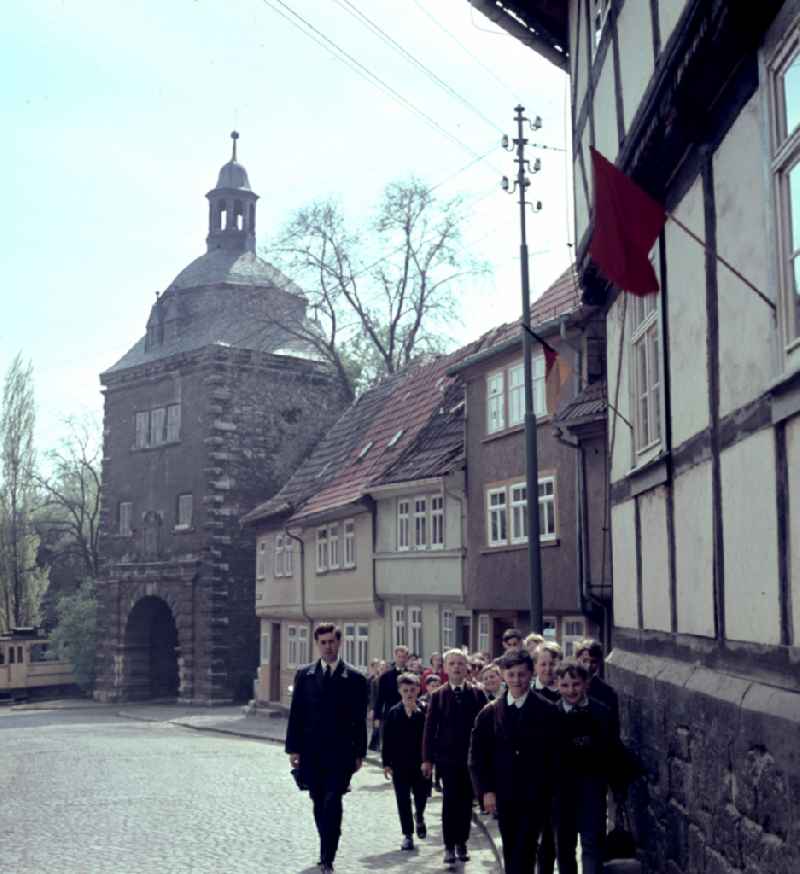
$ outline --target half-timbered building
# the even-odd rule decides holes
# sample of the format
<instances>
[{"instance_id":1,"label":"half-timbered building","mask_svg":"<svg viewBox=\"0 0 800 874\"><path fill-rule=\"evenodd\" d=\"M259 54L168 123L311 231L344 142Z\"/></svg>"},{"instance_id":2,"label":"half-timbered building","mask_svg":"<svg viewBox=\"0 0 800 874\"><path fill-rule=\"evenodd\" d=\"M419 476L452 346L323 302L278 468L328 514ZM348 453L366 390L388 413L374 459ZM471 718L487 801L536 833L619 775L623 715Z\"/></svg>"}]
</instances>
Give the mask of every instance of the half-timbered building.
<instances>
[{"instance_id":1,"label":"half-timbered building","mask_svg":"<svg viewBox=\"0 0 800 874\"><path fill-rule=\"evenodd\" d=\"M800 183L800 2L747 3L708 0L470 1L567 71L571 82L577 255L585 298L606 310L615 629L608 675L621 694L624 732L644 759L648 778L633 797L646 870L662 872L787 872L800 870L800 402ZM659 284L658 294L638 299L605 281L588 255L595 216L589 147L594 147L667 209L670 216L650 255Z\"/></svg>"}]
</instances>

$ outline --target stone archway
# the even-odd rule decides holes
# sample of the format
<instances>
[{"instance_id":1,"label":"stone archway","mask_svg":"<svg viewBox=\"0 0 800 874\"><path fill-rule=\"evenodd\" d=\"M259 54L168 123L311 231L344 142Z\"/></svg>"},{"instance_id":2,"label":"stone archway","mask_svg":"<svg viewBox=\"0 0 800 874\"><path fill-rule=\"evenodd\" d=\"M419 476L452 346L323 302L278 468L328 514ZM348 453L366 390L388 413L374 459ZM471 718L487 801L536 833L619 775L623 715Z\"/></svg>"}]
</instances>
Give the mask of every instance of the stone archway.
<instances>
[{"instance_id":1,"label":"stone archway","mask_svg":"<svg viewBox=\"0 0 800 874\"><path fill-rule=\"evenodd\" d=\"M166 698L177 698L179 687L178 658L178 635L174 616L168 604L160 597L149 595L138 600L129 613L126 626L124 644L124 695L129 700L142 700Z\"/></svg>"}]
</instances>

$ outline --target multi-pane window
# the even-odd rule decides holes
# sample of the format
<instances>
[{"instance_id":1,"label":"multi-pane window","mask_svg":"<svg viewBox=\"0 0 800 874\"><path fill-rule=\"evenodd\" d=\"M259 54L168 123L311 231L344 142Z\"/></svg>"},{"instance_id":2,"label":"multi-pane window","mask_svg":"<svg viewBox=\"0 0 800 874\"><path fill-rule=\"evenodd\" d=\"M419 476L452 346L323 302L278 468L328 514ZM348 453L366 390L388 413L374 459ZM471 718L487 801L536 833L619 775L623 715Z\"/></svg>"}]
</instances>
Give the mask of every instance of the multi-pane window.
<instances>
[{"instance_id":1,"label":"multi-pane window","mask_svg":"<svg viewBox=\"0 0 800 874\"><path fill-rule=\"evenodd\" d=\"M800 339L800 19L788 32L771 61L772 157L771 167L774 179L778 217L777 223L780 261L780 278L781 302L780 315L785 343L791 346Z\"/></svg>"},{"instance_id":2,"label":"multi-pane window","mask_svg":"<svg viewBox=\"0 0 800 874\"><path fill-rule=\"evenodd\" d=\"M409 607L409 647L412 653L419 655L423 654L423 612L421 607Z\"/></svg>"},{"instance_id":3,"label":"multi-pane window","mask_svg":"<svg viewBox=\"0 0 800 874\"><path fill-rule=\"evenodd\" d=\"M487 433L492 434L505 428L505 408L504 385L504 374L502 370L487 376Z\"/></svg>"},{"instance_id":4,"label":"multi-pane window","mask_svg":"<svg viewBox=\"0 0 800 874\"><path fill-rule=\"evenodd\" d=\"M262 539L257 542L256 563L256 575L257 579L263 579L266 575L267 543L266 539Z\"/></svg>"},{"instance_id":5,"label":"multi-pane window","mask_svg":"<svg viewBox=\"0 0 800 874\"><path fill-rule=\"evenodd\" d=\"M539 503L539 516L540 540L554 539L556 535L555 492L555 481L553 477L541 478L538 483Z\"/></svg>"},{"instance_id":6,"label":"multi-pane window","mask_svg":"<svg viewBox=\"0 0 800 874\"><path fill-rule=\"evenodd\" d=\"M329 565L328 560L328 527L321 527L317 529L316 538L317 571L322 572L327 570Z\"/></svg>"},{"instance_id":7,"label":"multi-pane window","mask_svg":"<svg viewBox=\"0 0 800 874\"><path fill-rule=\"evenodd\" d=\"M491 655L490 642L490 617L486 614L480 614L478 618L478 628L477 651Z\"/></svg>"},{"instance_id":8,"label":"multi-pane window","mask_svg":"<svg viewBox=\"0 0 800 874\"><path fill-rule=\"evenodd\" d=\"M166 439L167 442L174 442L180 440L181 408L179 404L175 404L167 406Z\"/></svg>"},{"instance_id":9,"label":"multi-pane window","mask_svg":"<svg viewBox=\"0 0 800 874\"><path fill-rule=\"evenodd\" d=\"M344 520L343 527L343 535L344 557L343 567L347 568L352 568L356 567L355 534L355 523L353 519Z\"/></svg>"},{"instance_id":10,"label":"multi-pane window","mask_svg":"<svg viewBox=\"0 0 800 874\"><path fill-rule=\"evenodd\" d=\"M270 658L270 647L271 645L270 634L268 630L262 630L261 636L260 657L260 663L264 665L269 664Z\"/></svg>"},{"instance_id":11,"label":"multi-pane window","mask_svg":"<svg viewBox=\"0 0 800 874\"><path fill-rule=\"evenodd\" d=\"M657 294L632 298L632 384L635 442L637 453L644 452L659 442L661 426L660 401L659 324Z\"/></svg>"},{"instance_id":12,"label":"multi-pane window","mask_svg":"<svg viewBox=\"0 0 800 874\"><path fill-rule=\"evenodd\" d=\"M181 414L180 404L174 404L164 407L160 407L147 411L140 411L135 414L135 448L149 448L180 440Z\"/></svg>"},{"instance_id":13,"label":"multi-pane window","mask_svg":"<svg viewBox=\"0 0 800 874\"><path fill-rule=\"evenodd\" d=\"M518 362L505 369L491 373L487 378L487 409L486 428L487 434L492 434L524 423L525 407L524 378L524 362ZM533 411L537 418L547 415L544 355L538 354L532 357L532 379Z\"/></svg>"},{"instance_id":14,"label":"multi-pane window","mask_svg":"<svg viewBox=\"0 0 800 874\"><path fill-rule=\"evenodd\" d=\"M494 487L487 489L487 541L489 546L527 543L528 537L527 491L525 481L508 485ZM540 541L555 540L557 533L557 522L555 498L555 476L541 477L538 483L538 493L540 536Z\"/></svg>"},{"instance_id":15,"label":"multi-pane window","mask_svg":"<svg viewBox=\"0 0 800 874\"><path fill-rule=\"evenodd\" d=\"M410 504L409 500L399 500L398 505L397 519L398 527L398 551L408 550L410 546L409 535L409 524Z\"/></svg>"},{"instance_id":16,"label":"multi-pane window","mask_svg":"<svg viewBox=\"0 0 800 874\"><path fill-rule=\"evenodd\" d=\"M308 659L308 627L299 625L287 625L287 640L288 644L287 661L287 667L295 667L307 663Z\"/></svg>"},{"instance_id":17,"label":"multi-pane window","mask_svg":"<svg viewBox=\"0 0 800 874\"><path fill-rule=\"evenodd\" d=\"M511 543L527 542L528 534L527 507L527 491L526 484L520 483L511 486Z\"/></svg>"},{"instance_id":18,"label":"multi-pane window","mask_svg":"<svg viewBox=\"0 0 800 874\"><path fill-rule=\"evenodd\" d=\"M404 606L394 606L392 609L392 643L393 649L400 645L407 646L406 611Z\"/></svg>"},{"instance_id":19,"label":"multi-pane window","mask_svg":"<svg viewBox=\"0 0 800 874\"><path fill-rule=\"evenodd\" d=\"M339 524L334 524L329 527L328 538L328 550L329 560L328 565L329 569L338 569L340 566L340 549Z\"/></svg>"},{"instance_id":20,"label":"multi-pane window","mask_svg":"<svg viewBox=\"0 0 800 874\"><path fill-rule=\"evenodd\" d=\"M510 427L524 422L525 405L524 400L524 365L521 363L508 369L508 421Z\"/></svg>"},{"instance_id":21,"label":"multi-pane window","mask_svg":"<svg viewBox=\"0 0 800 874\"><path fill-rule=\"evenodd\" d=\"M430 544L432 548L442 548L444 545L444 495L433 495L431 499L430 527L431 531Z\"/></svg>"},{"instance_id":22,"label":"multi-pane window","mask_svg":"<svg viewBox=\"0 0 800 874\"><path fill-rule=\"evenodd\" d=\"M586 638L586 626L585 619L581 617L566 617L563 622L563 632L561 641L565 657L569 658L574 656L576 644Z\"/></svg>"},{"instance_id":23,"label":"multi-pane window","mask_svg":"<svg viewBox=\"0 0 800 874\"><path fill-rule=\"evenodd\" d=\"M414 547L417 549L426 548L428 544L427 533L428 522L427 507L427 499L424 497L418 497L414 499Z\"/></svg>"},{"instance_id":24,"label":"multi-pane window","mask_svg":"<svg viewBox=\"0 0 800 874\"><path fill-rule=\"evenodd\" d=\"M186 529L192 527L193 509L193 495L189 493L178 495L177 510L177 522L176 527L180 529Z\"/></svg>"},{"instance_id":25,"label":"multi-pane window","mask_svg":"<svg viewBox=\"0 0 800 874\"><path fill-rule=\"evenodd\" d=\"M119 527L118 531L121 536L130 536L132 533L132 510L133 506L132 502L124 501L119 503Z\"/></svg>"},{"instance_id":26,"label":"multi-pane window","mask_svg":"<svg viewBox=\"0 0 800 874\"><path fill-rule=\"evenodd\" d=\"M441 616L441 640L443 652L451 648L455 645L455 616L453 611L448 609L443 609Z\"/></svg>"},{"instance_id":27,"label":"multi-pane window","mask_svg":"<svg viewBox=\"0 0 800 874\"><path fill-rule=\"evenodd\" d=\"M345 622L343 628L344 658L346 662L362 670L367 670L369 661L368 655L369 629L367 624L352 622Z\"/></svg>"},{"instance_id":28,"label":"multi-pane window","mask_svg":"<svg viewBox=\"0 0 800 874\"><path fill-rule=\"evenodd\" d=\"M280 577L291 576L292 568L291 538L282 532L275 535L274 546L274 577Z\"/></svg>"},{"instance_id":29,"label":"multi-pane window","mask_svg":"<svg viewBox=\"0 0 800 874\"><path fill-rule=\"evenodd\" d=\"M488 541L490 546L507 543L507 514L506 487L496 489L490 489L487 494L488 512Z\"/></svg>"}]
</instances>

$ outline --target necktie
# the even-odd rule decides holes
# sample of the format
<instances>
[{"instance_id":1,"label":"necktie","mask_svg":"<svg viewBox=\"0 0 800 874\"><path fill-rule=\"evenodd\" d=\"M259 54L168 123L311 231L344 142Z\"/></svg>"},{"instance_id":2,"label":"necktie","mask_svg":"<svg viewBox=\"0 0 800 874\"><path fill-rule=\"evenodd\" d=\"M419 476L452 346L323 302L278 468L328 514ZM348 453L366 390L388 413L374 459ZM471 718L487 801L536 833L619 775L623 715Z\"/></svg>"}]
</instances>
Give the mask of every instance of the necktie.
<instances>
[{"instance_id":1,"label":"necktie","mask_svg":"<svg viewBox=\"0 0 800 874\"><path fill-rule=\"evenodd\" d=\"M454 689L455 699L457 704L461 703L463 692L463 687L457 687Z\"/></svg>"},{"instance_id":2,"label":"necktie","mask_svg":"<svg viewBox=\"0 0 800 874\"><path fill-rule=\"evenodd\" d=\"M326 665L324 676L324 681L327 685L330 679L332 674L331 667L330 665Z\"/></svg>"}]
</instances>

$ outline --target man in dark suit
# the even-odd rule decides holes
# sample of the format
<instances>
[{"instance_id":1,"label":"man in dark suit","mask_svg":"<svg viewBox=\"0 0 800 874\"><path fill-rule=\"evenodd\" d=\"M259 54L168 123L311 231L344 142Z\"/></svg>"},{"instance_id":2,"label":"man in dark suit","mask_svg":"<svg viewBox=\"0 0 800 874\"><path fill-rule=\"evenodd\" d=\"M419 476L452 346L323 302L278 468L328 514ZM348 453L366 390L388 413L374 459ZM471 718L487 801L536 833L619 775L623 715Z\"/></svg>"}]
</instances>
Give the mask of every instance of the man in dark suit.
<instances>
[{"instance_id":1,"label":"man in dark suit","mask_svg":"<svg viewBox=\"0 0 800 874\"><path fill-rule=\"evenodd\" d=\"M487 702L484 692L467 681L467 659L460 650L452 650L445 654L444 665L449 678L448 682L431 695L428 706L423 737L423 773L429 778L435 764L443 785L442 822L443 839L445 847L444 864L451 865L456 862L456 853L461 861L469 860L467 845L471 823L473 792L467 760L471 733L476 716Z\"/></svg>"},{"instance_id":2,"label":"man in dark suit","mask_svg":"<svg viewBox=\"0 0 800 874\"><path fill-rule=\"evenodd\" d=\"M507 690L482 710L476 720L472 734L469 762L474 782L487 812L498 814L506 874L531 874L536 864L538 838L544 828L549 828L558 772L560 737L560 719L555 705L531 691L533 667L529 653L522 649L508 652L499 660Z\"/></svg>"},{"instance_id":3,"label":"man in dark suit","mask_svg":"<svg viewBox=\"0 0 800 874\"><path fill-rule=\"evenodd\" d=\"M295 677L285 747L293 768L297 769L300 784L308 787L313 804L314 816L320 839L320 872L332 872L341 832L342 796L348 789L352 775L361 767L367 748L366 724L367 690L366 678L354 668L338 658L342 631L332 623L322 623L315 628L314 637L321 659L299 669Z\"/></svg>"},{"instance_id":4,"label":"man in dark suit","mask_svg":"<svg viewBox=\"0 0 800 874\"><path fill-rule=\"evenodd\" d=\"M398 678L405 672L409 657L408 647L399 644L394 651L394 664L380 676L379 681L377 701L374 710L374 720L382 725L391 708L400 702L401 698L398 686Z\"/></svg>"}]
</instances>

